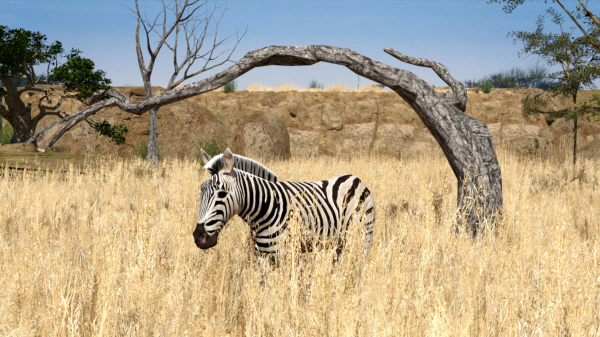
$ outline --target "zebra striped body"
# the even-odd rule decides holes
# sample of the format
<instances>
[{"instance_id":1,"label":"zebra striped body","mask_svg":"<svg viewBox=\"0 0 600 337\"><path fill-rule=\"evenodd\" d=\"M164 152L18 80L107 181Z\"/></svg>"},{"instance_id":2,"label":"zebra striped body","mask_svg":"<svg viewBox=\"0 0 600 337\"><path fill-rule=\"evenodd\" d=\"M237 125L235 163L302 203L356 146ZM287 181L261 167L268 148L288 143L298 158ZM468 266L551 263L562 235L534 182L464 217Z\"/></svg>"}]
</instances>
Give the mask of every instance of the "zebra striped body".
<instances>
[{"instance_id":1,"label":"zebra striped body","mask_svg":"<svg viewBox=\"0 0 600 337\"><path fill-rule=\"evenodd\" d=\"M372 229L375 217L374 199L370 192L358 177L348 174L317 182L276 182L276 177L270 181L246 172L233 168L233 158L231 170L226 168L214 174L202 184L202 202L197 227L194 235L198 248L210 248L216 244L218 234L230 219L237 214L249 225L252 232L257 253L266 253L279 255L283 238L289 231L287 224L291 212L295 211L303 225L302 242L306 244L336 240L340 242L349 225L355 220L360 220L364 227L365 237L365 251L369 250L372 237Z\"/></svg>"}]
</instances>

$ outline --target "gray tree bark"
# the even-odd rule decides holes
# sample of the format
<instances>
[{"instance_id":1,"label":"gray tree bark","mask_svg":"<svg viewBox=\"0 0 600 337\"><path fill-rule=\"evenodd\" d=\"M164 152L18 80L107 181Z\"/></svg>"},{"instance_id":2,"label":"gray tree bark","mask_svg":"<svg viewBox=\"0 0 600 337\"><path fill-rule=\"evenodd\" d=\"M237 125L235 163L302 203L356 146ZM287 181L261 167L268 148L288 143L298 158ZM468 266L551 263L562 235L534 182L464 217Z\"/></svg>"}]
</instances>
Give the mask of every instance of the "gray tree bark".
<instances>
[{"instance_id":1,"label":"gray tree bark","mask_svg":"<svg viewBox=\"0 0 600 337\"><path fill-rule=\"evenodd\" d=\"M233 35L217 42L217 30L220 20L215 21L216 25L212 50L202 55L198 54L203 46L209 24L213 19L213 14L217 7L209 15L207 11L205 20L199 19L195 12L203 6L206 2L197 7L193 7L201 0L184 0L175 0L171 9L162 1L163 9L157 17L163 14L162 34L156 27L156 18L153 23L142 20L137 0L135 12L137 16L136 39L136 50L138 58L138 62L142 76L147 97L152 97L151 76L156 58L164 44L173 52L174 71L165 90L170 91L185 80L203 72L219 66L228 61L233 62L229 58L237 46L237 43L225 61L207 68L209 63L219 57L222 53L213 58L216 48L230 39ZM149 136L146 161L153 167L159 167L157 107L149 110ZM146 67L141 48L139 32L140 22L143 26L146 34L147 50L150 56L149 65ZM185 33L186 41L186 54L181 63L177 56L179 32L182 28ZM190 67L199 59L207 60L201 70L189 74ZM161 39L152 51L150 45L150 32L155 32ZM168 29L166 24L168 8L172 10L176 21ZM175 31L174 43L172 47L166 39ZM184 75L180 80L176 79L185 66ZM196 34L201 27L198 23L205 23L203 31Z\"/></svg>"},{"instance_id":2,"label":"gray tree bark","mask_svg":"<svg viewBox=\"0 0 600 337\"><path fill-rule=\"evenodd\" d=\"M392 67L366 57L349 49L321 45L295 46L294 47L272 46L249 52L233 66L209 78L147 98L137 103L133 103L123 95L112 90L106 91L110 98L94 104L47 127L31 138L28 143L56 125L67 122L50 141L49 147L68 130L84 118L94 114L102 108L115 105L125 111L139 115L152 109L216 89L237 78L256 67L275 65L286 66L296 66L311 65L321 61L345 66L357 74L388 87L408 102L440 145L457 179L458 187L458 206L461 212L460 221L464 221L474 236L478 234L485 223L496 223L501 215L503 202L501 172L495 151L491 134L485 124L465 113L467 102L467 92L462 84L450 76L446 67L436 62L407 56L399 53L390 48L383 49L389 54L404 62L423 67L429 67L452 88L453 92L447 92L441 96L426 82L410 72ZM98 92L89 100L90 104L105 92Z\"/></svg>"}]
</instances>

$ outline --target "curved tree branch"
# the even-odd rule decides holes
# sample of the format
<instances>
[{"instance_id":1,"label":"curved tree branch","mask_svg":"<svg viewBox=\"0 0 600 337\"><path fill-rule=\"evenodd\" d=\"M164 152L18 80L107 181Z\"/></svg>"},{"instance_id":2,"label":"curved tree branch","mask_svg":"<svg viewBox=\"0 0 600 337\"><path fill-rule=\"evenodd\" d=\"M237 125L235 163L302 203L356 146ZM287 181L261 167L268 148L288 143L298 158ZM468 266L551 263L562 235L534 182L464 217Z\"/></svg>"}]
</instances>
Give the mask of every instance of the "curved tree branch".
<instances>
[{"instance_id":1,"label":"curved tree branch","mask_svg":"<svg viewBox=\"0 0 600 337\"><path fill-rule=\"evenodd\" d=\"M458 205L466 215L466 220L474 235L478 233L482 217L489 218L502 213L502 185L500 169L494 148L491 134L484 123L467 115L460 107L467 106L466 90L451 77L445 67L436 62L408 57L398 53L394 56L413 64L430 67L447 83L452 86L456 94L440 96L429 84L409 71L392 67L366 57L349 49L321 45L295 46L293 47L271 46L249 52L233 66L217 74L203 80L148 97L135 104L122 97L113 97L90 106L59 121L39 132L24 144L29 143L57 124L67 122L50 141L48 146L52 145L68 130L78 122L105 107L117 105L122 110L139 115L150 110L216 89L237 78L254 68L273 65L288 66L312 65L321 61L345 66L355 73L390 88L399 95L412 107L440 145L458 180ZM386 52L393 53L392 49L387 48Z\"/></svg>"},{"instance_id":2,"label":"curved tree branch","mask_svg":"<svg viewBox=\"0 0 600 337\"><path fill-rule=\"evenodd\" d=\"M448 100L452 100L451 96L454 96L456 100L456 105L463 113L466 109L467 101L467 92L463 84L451 77L447 68L440 63L420 58L416 58L404 55L388 47L385 47L384 51L403 62L418 66L431 68L442 80L450 86L453 91L453 93L448 92L444 94Z\"/></svg>"}]
</instances>

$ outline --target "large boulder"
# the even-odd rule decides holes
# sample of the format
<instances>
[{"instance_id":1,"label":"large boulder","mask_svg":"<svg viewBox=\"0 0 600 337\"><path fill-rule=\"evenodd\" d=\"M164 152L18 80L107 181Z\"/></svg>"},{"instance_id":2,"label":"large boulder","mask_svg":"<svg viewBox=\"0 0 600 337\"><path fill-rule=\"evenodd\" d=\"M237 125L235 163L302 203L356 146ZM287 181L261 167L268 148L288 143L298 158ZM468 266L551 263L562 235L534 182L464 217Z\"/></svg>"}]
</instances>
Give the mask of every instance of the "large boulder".
<instances>
[{"instance_id":1,"label":"large boulder","mask_svg":"<svg viewBox=\"0 0 600 337\"><path fill-rule=\"evenodd\" d=\"M229 127L230 135L228 142L233 153L252 158L275 159L290 159L290 138L286 127L284 123L272 114L264 112L245 110L232 113L226 116L222 122Z\"/></svg>"},{"instance_id":2,"label":"large boulder","mask_svg":"<svg viewBox=\"0 0 600 337\"><path fill-rule=\"evenodd\" d=\"M584 159L596 159L596 160L600 159L600 139L599 139L592 141L578 150L579 152L578 154Z\"/></svg>"}]
</instances>

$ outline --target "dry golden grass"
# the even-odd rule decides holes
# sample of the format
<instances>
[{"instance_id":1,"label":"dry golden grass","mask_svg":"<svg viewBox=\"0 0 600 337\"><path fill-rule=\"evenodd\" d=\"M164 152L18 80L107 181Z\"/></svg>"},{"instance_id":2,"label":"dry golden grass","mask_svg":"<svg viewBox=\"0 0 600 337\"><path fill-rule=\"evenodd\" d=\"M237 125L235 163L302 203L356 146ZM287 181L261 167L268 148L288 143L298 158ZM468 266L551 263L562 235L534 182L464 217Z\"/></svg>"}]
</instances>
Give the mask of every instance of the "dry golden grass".
<instances>
[{"instance_id":1,"label":"dry golden grass","mask_svg":"<svg viewBox=\"0 0 600 337\"><path fill-rule=\"evenodd\" d=\"M386 92L390 90L388 88L384 89L376 85L370 84L362 86L358 89L354 88L350 88L343 84L334 84L328 87L323 89L317 88L313 88L309 89L300 87L292 83L285 83L274 88L268 87L261 84L256 83L252 83L243 89L251 92L264 91L275 91L279 92L290 91L301 91L320 92L324 91L327 92L331 91L342 92Z\"/></svg>"},{"instance_id":2,"label":"dry golden grass","mask_svg":"<svg viewBox=\"0 0 600 337\"><path fill-rule=\"evenodd\" d=\"M163 163L160 172L148 173L142 162L112 162L86 174L12 173L0 177L0 313L0 336L140 335L191 336L420 336L598 335L600 331L600 172L597 162L583 162L575 173L569 164L522 158L500 153L504 187L504 221L496 237L487 236L473 242L466 233L455 234L451 225L456 199L455 179L444 157L394 160L379 157L295 159L290 161L265 163L284 180L317 180L348 172L358 175L374 193L378 207L373 245L367 260L363 261L361 231L353 231L341 262L332 265L333 250L300 255L291 249L282 267L263 274L253 257L247 226L237 218L223 230L216 248L201 252L193 243L192 234L198 214L200 184L207 176L197 163L177 160ZM576 175L582 178L568 183Z\"/></svg>"}]
</instances>

